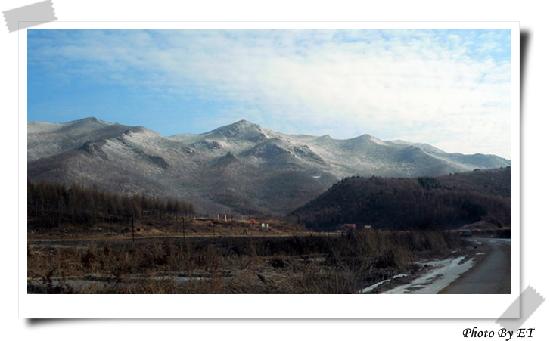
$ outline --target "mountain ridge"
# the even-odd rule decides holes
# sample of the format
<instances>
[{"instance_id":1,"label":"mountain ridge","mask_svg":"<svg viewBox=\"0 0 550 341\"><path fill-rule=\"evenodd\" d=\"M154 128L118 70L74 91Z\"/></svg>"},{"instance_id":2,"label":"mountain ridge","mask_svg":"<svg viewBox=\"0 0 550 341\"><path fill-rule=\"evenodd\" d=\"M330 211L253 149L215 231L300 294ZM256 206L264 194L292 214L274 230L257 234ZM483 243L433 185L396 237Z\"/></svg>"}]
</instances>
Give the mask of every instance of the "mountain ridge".
<instances>
[{"instance_id":1,"label":"mountain ridge","mask_svg":"<svg viewBox=\"0 0 550 341\"><path fill-rule=\"evenodd\" d=\"M317 196L339 179L352 175L405 177L442 175L450 173L508 166L511 162L494 155L447 153L431 145L384 141L367 134L350 139L334 139L330 136L292 135L272 131L244 119L201 134L181 134L166 137L142 126L131 126L103 121L93 117L62 123L28 122L28 178L34 181L77 183L128 193L148 193L159 196L172 196L195 201L198 208L204 212L231 212L284 215Z\"/></svg>"}]
</instances>

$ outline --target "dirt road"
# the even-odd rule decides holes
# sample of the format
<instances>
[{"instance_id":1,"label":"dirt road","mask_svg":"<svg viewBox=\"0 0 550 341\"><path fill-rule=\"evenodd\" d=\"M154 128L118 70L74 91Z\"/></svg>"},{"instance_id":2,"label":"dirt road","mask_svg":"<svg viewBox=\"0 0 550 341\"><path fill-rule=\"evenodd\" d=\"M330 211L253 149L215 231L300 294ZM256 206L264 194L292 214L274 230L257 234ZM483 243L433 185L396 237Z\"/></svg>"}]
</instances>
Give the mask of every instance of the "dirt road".
<instances>
[{"instance_id":1,"label":"dirt road","mask_svg":"<svg viewBox=\"0 0 550 341\"><path fill-rule=\"evenodd\" d=\"M477 238L473 240L487 246L487 254L474 267L465 273L439 293L460 294L506 294L510 293L511 288L510 284L511 280L511 248L510 239L484 238Z\"/></svg>"}]
</instances>

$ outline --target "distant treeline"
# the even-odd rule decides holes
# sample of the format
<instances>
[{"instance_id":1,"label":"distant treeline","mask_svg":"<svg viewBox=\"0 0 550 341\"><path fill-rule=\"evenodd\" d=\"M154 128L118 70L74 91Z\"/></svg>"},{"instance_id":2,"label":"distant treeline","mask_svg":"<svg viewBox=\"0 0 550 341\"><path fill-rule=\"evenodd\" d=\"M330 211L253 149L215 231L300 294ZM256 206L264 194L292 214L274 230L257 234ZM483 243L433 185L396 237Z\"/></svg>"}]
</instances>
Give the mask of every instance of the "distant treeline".
<instances>
[{"instance_id":1,"label":"distant treeline","mask_svg":"<svg viewBox=\"0 0 550 341\"><path fill-rule=\"evenodd\" d=\"M93 225L100 222L119 224L129 223L133 219L139 219L145 217L152 217L162 219L170 216L185 215L190 215L194 213L194 206L190 203L175 199L162 199L140 195L129 196L101 191L76 185L66 186L59 184L27 182L27 205L28 227L37 228L49 228L61 226L65 224L74 225Z\"/></svg>"},{"instance_id":2,"label":"distant treeline","mask_svg":"<svg viewBox=\"0 0 550 341\"><path fill-rule=\"evenodd\" d=\"M483 220L499 226L509 226L511 213L510 208L510 190L511 186L510 167L496 170L477 170L473 172L451 174L447 176L431 178L408 178L352 177L341 180L316 199L291 213L290 217L312 229L334 229L343 224L370 225L374 227L400 229L428 229L457 227Z\"/></svg>"}]
</instances>

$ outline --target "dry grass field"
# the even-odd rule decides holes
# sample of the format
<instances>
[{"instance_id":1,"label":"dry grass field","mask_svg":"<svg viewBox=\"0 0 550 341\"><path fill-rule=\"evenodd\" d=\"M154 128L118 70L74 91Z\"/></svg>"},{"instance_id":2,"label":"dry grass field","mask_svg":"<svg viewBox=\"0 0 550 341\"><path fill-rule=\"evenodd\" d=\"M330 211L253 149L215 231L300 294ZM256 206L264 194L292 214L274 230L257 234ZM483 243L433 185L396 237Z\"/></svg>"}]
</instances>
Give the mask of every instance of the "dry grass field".
<instances>
[{"instance_id":1,"label":"dry grass field","mask_svg":"<svg viewBox=\"0 0 550 341\"><path fill-rule=\"evenodd\" d=\"M159 237L119 238L100 238L96 235L67 239L44 239L36 235L28 243L28 292L33 293L354 293L371 284L403 272L413 273L420 270L415 263L418 259L448 256L452 252L463 247L464 242L456 233L436 232L405 232L361 230L345 233L297 233L233 236L219 234L215 236L190 235L185 237L164 235Z\"/></svg>"}]
</instances>

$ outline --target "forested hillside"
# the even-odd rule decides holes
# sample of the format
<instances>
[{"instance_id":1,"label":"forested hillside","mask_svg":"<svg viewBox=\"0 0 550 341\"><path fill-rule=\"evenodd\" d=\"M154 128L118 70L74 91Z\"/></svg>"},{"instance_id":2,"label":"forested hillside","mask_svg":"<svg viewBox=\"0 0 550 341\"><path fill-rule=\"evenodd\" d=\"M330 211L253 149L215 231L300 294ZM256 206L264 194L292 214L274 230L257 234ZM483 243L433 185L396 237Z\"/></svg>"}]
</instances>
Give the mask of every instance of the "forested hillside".
<instances>
[{"instance_id":1,"label":"forested hillside","mask_svg":"<svg viewBox=\"0 0 550 341\"><path fill-rule=\"evenodd\" d=\"M314 229L334 229L342 224L371 225L378 228L409 229L432 229L457 227L483 220L499 226L510 226L510 216L511 172L510 167L493 170L477 170L472 172L451 174L446 176L436 177L408 178L352 177L341 180L324 193L304 206L291 213L290 217Z\"/></svg>"},{"instance_id":2,"label":"forested hillside","mask_svg":"<svg viewBox=\"0 0 550 341\"><path fill-rule=\"evenodd\" d=\"M128 196L110 193L74 185L69 187L57 184L35 183L28 182L27 187L27 204L28 228L49 228L67 225L93 225L98 222L118 224L128 222L132 219L137 219L147 216L153 216L162 219L163 216L188 215L194 213L194 208L192 204L180 200L149 197L142 195Z\"/></svg>"}]
</instances>

